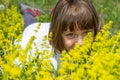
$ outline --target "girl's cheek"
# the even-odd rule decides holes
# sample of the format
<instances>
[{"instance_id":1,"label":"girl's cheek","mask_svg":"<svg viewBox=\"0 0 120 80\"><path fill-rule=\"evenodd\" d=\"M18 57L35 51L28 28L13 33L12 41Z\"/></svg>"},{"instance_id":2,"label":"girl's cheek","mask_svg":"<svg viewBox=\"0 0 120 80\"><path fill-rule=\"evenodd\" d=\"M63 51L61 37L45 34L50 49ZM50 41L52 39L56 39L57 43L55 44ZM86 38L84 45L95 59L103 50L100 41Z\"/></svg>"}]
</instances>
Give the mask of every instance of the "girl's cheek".
<instances>
[{"instance_id":1,"label":"girl's cheek","mask_svg":"<svg viewBox=\"0 0 120 80\"><path fill-rule=\"evenodd\" d=\"M64 42L65 49L68 50L73 49L75 43L71 40L68 40Z\"/></svg>"}]
</instances>

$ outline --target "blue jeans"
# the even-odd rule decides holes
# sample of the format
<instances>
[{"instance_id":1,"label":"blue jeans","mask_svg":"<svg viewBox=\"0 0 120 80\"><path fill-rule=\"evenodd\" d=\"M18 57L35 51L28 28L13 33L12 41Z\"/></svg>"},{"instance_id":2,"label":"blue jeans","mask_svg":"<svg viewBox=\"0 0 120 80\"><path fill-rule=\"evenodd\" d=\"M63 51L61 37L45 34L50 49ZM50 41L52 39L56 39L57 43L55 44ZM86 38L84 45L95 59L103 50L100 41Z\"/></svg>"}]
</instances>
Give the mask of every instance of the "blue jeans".
<instances>
[{"instance_id":1,"label":"blue jeans","mask_svg":"<svg viewBox=\"0 0 120 80\"><path fill-rule=\"evenodd\" d=\"M29 25L36 22L35 18L31 13L27 12L23 14L24 22L24 26L25 28Z\"/></svg>"}]
</instances>

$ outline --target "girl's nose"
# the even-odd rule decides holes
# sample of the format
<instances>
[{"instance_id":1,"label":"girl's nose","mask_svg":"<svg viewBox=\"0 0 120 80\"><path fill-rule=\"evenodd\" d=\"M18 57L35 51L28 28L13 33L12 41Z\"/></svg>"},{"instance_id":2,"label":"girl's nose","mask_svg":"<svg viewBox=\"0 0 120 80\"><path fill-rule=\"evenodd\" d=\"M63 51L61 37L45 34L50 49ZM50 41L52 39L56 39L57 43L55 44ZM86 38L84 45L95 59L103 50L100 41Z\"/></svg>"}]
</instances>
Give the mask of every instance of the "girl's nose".
<instances>
[{"instance_id":1,"label":"girl's nose","mask_svg":"<svg viewBox=\"0 0 120 80\"><path fill-rule=\"evenodd\" d=\"M83 39L82 38L78 38L76 43L80 45L84 44L83 43Z\"/></svg>"}]
</instances>

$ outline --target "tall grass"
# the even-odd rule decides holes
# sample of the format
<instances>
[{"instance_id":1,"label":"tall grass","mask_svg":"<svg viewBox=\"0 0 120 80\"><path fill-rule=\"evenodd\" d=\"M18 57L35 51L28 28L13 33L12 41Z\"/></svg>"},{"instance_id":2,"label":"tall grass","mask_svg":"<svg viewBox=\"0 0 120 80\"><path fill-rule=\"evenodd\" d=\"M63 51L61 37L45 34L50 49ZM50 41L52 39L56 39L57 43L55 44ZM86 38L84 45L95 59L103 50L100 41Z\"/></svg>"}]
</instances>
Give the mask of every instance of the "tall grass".
<instances>
[{"instance_id":1,"label":"tall grass","mask_svg":"<svg viewBox=\"0 0 120 80\"><path fill-rule=\"evenodd\" d=\"M93 2L98 12L101 16L103 23L104 24L105 24L110 20L112 20L114 23L112 29L111 27L111 32L113 33L117 32L120 28L119 29L120 20L120 16L119 18L120 14L120 0L108 0L110 1L106 0L93 0ZM19 6L19 4L25 2L23 3L27 3L31 5L29 6L41 8L47 13L42 17L44 18L39 17L42 18L37 20L39 21L44 22L48 21L47 22L51 19L47 18L49 17L48 9L53 8L58 0L0 0L0 3L4 4L4 2L9 1L11 2L8 4L7 5L8 7L13 4L17 6L18 8Z\"/></svg>"},{"instance_id":2,"label":"tall grass","mask_svg":"<svg viewBox=\"0 0 120 80\"><path fill-rule=\"evenodd\" d=\"M95 5L98 12L99 13L101 14L101 18L102 18L104 24L108 22L110 20L112 20L114 23L112 29L111 27L111 32L114 33L116 33L120 28L119 26L120 22L120 16L119 18L120 14L120 0L93 0Z\"/></svg>"}]
</instances>

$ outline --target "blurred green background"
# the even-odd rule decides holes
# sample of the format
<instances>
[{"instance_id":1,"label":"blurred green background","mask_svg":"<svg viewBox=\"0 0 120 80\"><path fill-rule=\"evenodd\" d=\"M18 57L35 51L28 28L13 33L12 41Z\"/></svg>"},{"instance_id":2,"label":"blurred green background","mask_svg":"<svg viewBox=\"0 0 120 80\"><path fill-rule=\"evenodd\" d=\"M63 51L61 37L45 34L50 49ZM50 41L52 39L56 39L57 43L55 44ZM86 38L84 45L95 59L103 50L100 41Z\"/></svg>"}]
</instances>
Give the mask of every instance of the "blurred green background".
<instances>
[{"instance_id":1,"label":"blurred green background","mask_svg":"<svg viewBox=\"0 0 120 80\"><path fill-rule=\"evenodd\" d=\"M93 0L93 2L97 10L100 15L103 22L103 24L105 24L109 21L112 20L114 23L112 29L111 27L111 32L113 33L117 32L120 28L119 23L120 25L120 16L119 18L120 14L120 0ZM49 22L50 20L49 9L53 8L58 0L4 0L0 0L0 3L3 4L7 5L7 7L12 6L10 5L14 5L18 7L19 10L19 4L22 3L28 3L30 6L40 8L44 10L45 12L46 13L37 18L36 19L41 22ZM9 3L3 3L6 1L6 2L9 1Z\"/></svg>"}]
</instances>

